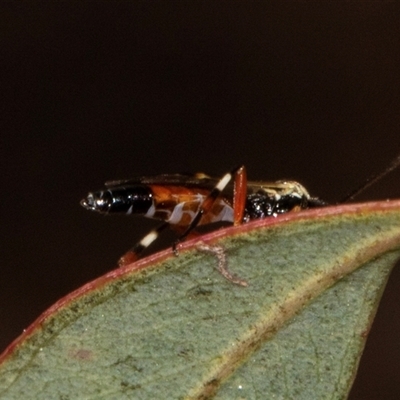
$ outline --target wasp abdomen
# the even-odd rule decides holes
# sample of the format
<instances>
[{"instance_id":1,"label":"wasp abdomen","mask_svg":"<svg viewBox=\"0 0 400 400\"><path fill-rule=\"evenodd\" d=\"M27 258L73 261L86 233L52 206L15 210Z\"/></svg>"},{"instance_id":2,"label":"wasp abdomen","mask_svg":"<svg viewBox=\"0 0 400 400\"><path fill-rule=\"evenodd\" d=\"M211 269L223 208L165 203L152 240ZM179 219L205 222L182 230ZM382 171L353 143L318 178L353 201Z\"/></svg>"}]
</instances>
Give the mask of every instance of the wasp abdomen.
<instances>
[{"instance_id":1,"label":"wasp abdomen","mask_svg":"<svg viewBox=\"0 0 400 400\"><path fill-rule=\"evenodd\" d=\"M81 205L87 209L103 213L146 214L153 205L153 196L149 187L145 185L137 185L133 186L111 188L101 191L89 193L87 197L81 201Z\"/></svg>"}]
</instances>

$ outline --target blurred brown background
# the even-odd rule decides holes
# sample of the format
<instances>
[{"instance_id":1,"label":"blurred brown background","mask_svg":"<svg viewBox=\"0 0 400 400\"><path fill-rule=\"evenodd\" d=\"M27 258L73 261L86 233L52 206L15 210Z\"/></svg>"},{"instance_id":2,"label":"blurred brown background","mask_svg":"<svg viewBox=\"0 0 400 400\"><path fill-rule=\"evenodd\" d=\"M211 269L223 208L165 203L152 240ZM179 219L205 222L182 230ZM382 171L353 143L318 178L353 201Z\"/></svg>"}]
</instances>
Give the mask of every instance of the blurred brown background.
<instances>
[{"instance_id":1,"label":"blurred brown background","mask_svg":"<svg viewBox=\"0 0 400 400\"><path fill-rule=\"evenodd\" d=\"M27 2L5 3L0 4L1 172L2 176L0 314L1 324L0 345L2 349L57 299L109 270L119 256L155 224L151 221L125 217L107 218L85 211L78 202L88 191L100 188L105 180L165 172L204 172L218 176L237 164L246 164L251 179L297 179L313 193L330 202L338 200L373 172L382 169L400 150L400 4L395 2L254 2L250 1L176 2ZM400 399L400 272L398 268L393 271L367 345L350 399ZM400 197L400 170L358 198L362 200ZM172 237L168 235L160 246L165 246Z\"/></svg>"}]
</instances>

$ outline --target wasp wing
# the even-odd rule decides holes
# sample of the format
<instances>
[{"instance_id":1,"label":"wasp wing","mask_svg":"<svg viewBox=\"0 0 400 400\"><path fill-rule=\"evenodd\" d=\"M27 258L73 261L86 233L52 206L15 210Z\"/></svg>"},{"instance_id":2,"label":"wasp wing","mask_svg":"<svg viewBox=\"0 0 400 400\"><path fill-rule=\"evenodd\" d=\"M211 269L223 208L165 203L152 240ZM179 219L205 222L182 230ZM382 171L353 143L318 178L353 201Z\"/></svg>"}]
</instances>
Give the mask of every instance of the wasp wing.
<instances>
[{"instance_id":1,"label":"wasp wing","mask_svg":"<svg viewBox=\"0 0 400 400\"><path fill-rule=\"evenodd\" d=\"M217 185L220 180L220 178L211 177L202 173L198 173L194 174L163 174L148 176L140 176L127 179L108 181L104 184L108 188L122 187L132 185L148 185L171 186L179 186L191 188L199 188L208 190L212 190ZM269 189L272 191L278 191L285 187L285 183L282 181L247 181L247 193L254 193L260 190L264 191ZM233 182L230 182L223 191L226 193L232 193L233 187Z\"/></svg>"},{"instance_id":2,"label":"wasp wing","mask_svg":"<svg viewBox=\"0 0 400 400\"><path fill-rule=\"evenodd\" d=\"M146 185L173 186L180 186L193 188L194 187L199 187L197 188L212 190L219 181L219 178L213 178L201 173L192 175L186 174L163 174L151 176L143 176L120 180L109 181L105 183L105 186L109 188L121 187L129 185L139 185L137 184Z\"/></svg>"}]
</instances>

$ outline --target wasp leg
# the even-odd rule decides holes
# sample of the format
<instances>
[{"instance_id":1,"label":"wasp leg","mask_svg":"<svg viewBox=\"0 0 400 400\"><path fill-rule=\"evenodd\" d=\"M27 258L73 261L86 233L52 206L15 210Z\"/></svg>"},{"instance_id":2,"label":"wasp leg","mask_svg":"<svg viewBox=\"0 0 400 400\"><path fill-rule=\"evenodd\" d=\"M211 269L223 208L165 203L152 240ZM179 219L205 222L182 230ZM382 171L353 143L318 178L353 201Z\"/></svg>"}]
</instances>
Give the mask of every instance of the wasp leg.
<instances>
[{"instance_id":1,"label":"wasp leg","mask_svg":"<svg viewBox=\"0 0 400 400\"><path fill-rule=\"evenodd\" d=\"M237 169L235 173L234 190L233 198L234 220L234 226L242 224L243 220L246 202L247 196L247 176L245 167L242 166Z\"/></svg>"},{"instance_id":2,"label":"wasp leg","mask_svg":"<svg viewBox=\"0 0 400 400\"><path fill-rule=\"evenodd\" d=\"M230 172L224 175L222 178L207 196L199 208L193 219L187 228L179 238L173 243L173 250L176 255L178 253L177 248L178 244L186 238L198 225L203 215L207 214L211 209L216 200L231 180L234 175L235 177L234 209L235 225L240 223L236 222L236 218L241 218L243 217L246 194L246 175L244 166L241 166L234 169ZM236 185L240 186L240 190L236 190Z\"/></svg>"},{"instance_id":3,"label":"wasp leg","mask_svg":"<svg viewBox=\"0 0 400 400\"><path fill-rule=\"evenodd\" d=\"M241 166L236 168L229 173L225 174L206 198L200 206L195 216L187 228L173 245L173 250L176 255L178 254L177 245L188 236L193 234L193 230L197 227L203 215L210 211L214 203L231 180L235 176L233 202L234 216L234 225L242 224L245 207L247 195L247 180L245 166ZM247 282L234 275L228 270L225 250L220 246L202 243L198 247L199 250L211 253L217 257L218 261L218 270L226 279L241 286L248 286Z\"/></svg>"},{"instance_id":4,"label":"wasp leg","mask_svg":"<svg viewBox=\"0 0 400 400\"><path fill-rule=\"evenodd\" d=\"M136 244L121 257L118 262L118 266L121 267L125 266L139 259L142 252L154 242L162 231L170 225L167 223L163 223L156 228L152 230L145 236Z\"/></svg>"}]
</instances>

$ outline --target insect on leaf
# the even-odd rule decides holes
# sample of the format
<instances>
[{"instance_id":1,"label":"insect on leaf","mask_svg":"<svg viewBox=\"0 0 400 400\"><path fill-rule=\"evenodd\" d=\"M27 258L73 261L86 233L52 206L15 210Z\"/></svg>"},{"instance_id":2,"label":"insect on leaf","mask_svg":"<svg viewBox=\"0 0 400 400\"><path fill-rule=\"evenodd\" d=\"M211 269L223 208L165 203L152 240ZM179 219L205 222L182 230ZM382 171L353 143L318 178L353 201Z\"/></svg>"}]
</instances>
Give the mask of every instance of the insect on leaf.
<instances>
[{"instance_id":1,"label":"insect on leaf","mask_svg":"<svg viewBox=\"0 0 400 400\"><path fill-rule=\"evenodd\" d=\"M215 399L344 399L349 392L369 329L390 270L400 255L400 200L325 208L288 214L276 219L265 219L237 227L221 230L183 244L178 258L169 250L114 271L67 296L42 315L2 356L0 366L0 398L14 399L27 398ZM215 256L198 250L199 241L224 247L231 271L248 282L248 287L240 287L223 278L217 270Z\"/></svg>"}]
</instances>

